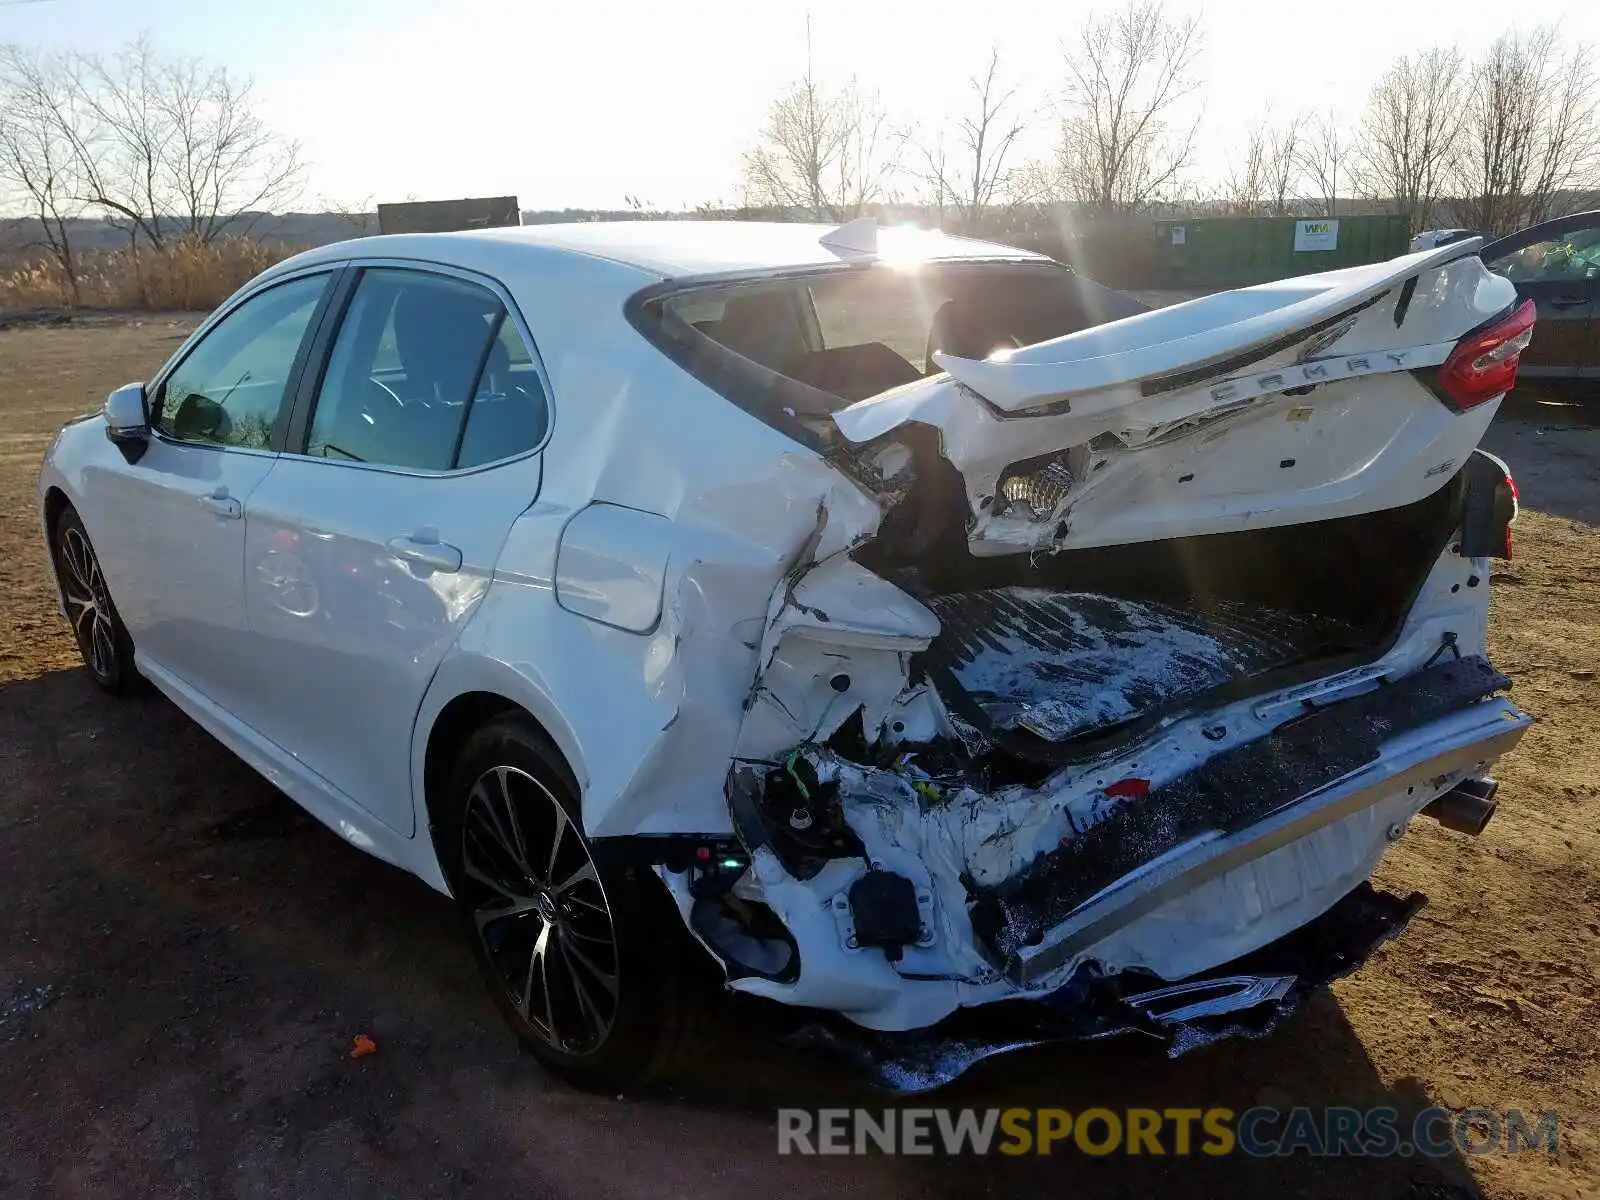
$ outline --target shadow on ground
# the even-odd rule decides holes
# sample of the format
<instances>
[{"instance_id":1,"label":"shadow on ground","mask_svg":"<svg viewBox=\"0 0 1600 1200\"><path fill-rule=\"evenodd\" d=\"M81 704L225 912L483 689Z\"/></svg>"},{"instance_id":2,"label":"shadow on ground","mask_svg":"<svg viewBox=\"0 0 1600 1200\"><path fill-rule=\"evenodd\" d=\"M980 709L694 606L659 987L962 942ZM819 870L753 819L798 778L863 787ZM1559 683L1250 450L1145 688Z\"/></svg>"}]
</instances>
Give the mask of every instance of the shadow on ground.
<instances>
[{"instance_id":1,"label":"shadow on ground","mask_svg":"<svg viewBox=\"0 0 1600 1200\"><path fill-rule=\"evenodd\" d=\"M1583 401L1532 393L1513 393L1504 402L1482 443L1483 448L1503 458L1510 466L1519 488L1523 505L1551 515L1600 525L1600 396Z\"/></svg>"},{"instance_id":2,"label":"shadow on ground","mask_svg":"<svg viewBox=\"0 0 1600 1200\"><path fill-rule=\"evenodd\" d=\"M102 696L78 670L0 686L0 868L11 918L0 932L0 992L35 998L0 1021L0 1194L370 1197L381 1195L811 1195L828 1186L912 1197L1147 1196L1469 1197L1477 1194L1462 1161L1413 1159L1088 1158L1071 1150L1047 1159L778 1158L776 1106L883 1106L886 1101L836 1069L773 1047L777 1018L756 1006L736 1006L706 1060L673 1086L626 1100L580 1094L554 1082L514 1050L481 990L448 902L414 880L360 854L320 827L155 694L120 702ZM1021 1054L986 1065L919 1106L1194 1107L1389 1105L1408 1115L1430 1103L1413 1080L1382 1081L1332 996L1321 996L1298 1021L1267 1040L1217 1046L1172 1064L1146 1045L1116 1044ZM356 1033L372 1036L379 1052L355 1062L347 1054Z\"/></svg>"}]
</instances>

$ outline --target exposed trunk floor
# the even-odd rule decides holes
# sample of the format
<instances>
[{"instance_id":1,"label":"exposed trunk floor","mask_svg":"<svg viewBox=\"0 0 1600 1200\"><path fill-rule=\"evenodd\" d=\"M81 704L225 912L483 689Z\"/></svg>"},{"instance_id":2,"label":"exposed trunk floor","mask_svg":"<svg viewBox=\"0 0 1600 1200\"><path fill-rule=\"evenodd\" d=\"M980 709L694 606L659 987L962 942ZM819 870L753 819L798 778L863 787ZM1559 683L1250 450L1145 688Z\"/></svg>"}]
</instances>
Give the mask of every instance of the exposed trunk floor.
<instances>
[{"instance_id":1,"label":"exposed trunk floor","mask_svg":"<svg viewBox=\"0 0 1600 1200\"><path fill-rule=\"evenodd\" d=\"M1230 602L1202 611L1093 593L1013 587L941 595L926 601L942 622L944 632L923 656L928 667L948 669L997 729L1027 731L1052 743L1097 732L1241 678L1349 648L1353 629L1334 619Z\"/></svg>"}]
</instances>

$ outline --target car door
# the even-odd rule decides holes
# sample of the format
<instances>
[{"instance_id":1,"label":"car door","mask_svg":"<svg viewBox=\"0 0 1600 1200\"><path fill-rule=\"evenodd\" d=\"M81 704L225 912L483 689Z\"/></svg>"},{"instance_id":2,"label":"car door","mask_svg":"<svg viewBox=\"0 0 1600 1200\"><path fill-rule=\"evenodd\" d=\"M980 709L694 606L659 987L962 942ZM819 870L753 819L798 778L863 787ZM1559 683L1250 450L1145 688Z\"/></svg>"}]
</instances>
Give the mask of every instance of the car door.
<instances>
[{"instance_id":1,"label":"car door","mask_svg":"<svg viewBox=\"0 0 1600 1200\"><path fill-rule=\"evenodd\" d=\"M549 426L548 386L531 339L504 290L492 281L442 267L371 263L350 272L337 302L344 310L320 368L305 374L284 454L251 498L245 545L246 616L262 655L245 716L257 729L393 829L412 833L410 750L415 716L436 667L482 598L511 525L539 494L541 447Z\"/></svg>"},{"instance_id":2,"label":"car door","mask_svg":"<svg viewBox=\"0 0 1600 1200\"><path fill-rule=\"evenodd\" d=\"M249 687L250 648L247 642L243 582L246 504L276 461L275 435L286 429L291 385L329 293L332 274L327 269L276 282L239 300L202 328L149 388L152 435L142 457L85 479L83 506L95 519L96 542L121 613L143 663L166 672L227 710L235 709L240 689Z\"/></svg>"},{"instance_id":3,"label":"car door","mask_svg":"<svg viewBox=\"0 0 1600 1200\"><path fill-rule=\"evenodd\" d=\"M1485 247L1482 255L1488 268L1514 282L1520 296L1535 301L1537 313L1532 341L1521 357L1520 377L1557 383L1600 377L1600 231L1600 213L1585 213L1534 226Z\"/></svg>"}]
</instances>

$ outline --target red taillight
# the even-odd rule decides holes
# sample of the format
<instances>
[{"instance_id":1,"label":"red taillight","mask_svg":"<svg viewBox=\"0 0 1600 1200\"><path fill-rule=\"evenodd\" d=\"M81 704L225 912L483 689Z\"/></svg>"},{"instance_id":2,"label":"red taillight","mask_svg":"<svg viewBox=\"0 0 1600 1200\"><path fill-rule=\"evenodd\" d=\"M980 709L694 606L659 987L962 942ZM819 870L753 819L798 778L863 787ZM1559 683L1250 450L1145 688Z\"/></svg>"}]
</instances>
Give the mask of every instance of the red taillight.
<instances>
[{"instance_id":1,"label":"red taillight","mask_svg":"<svg viewBox=\"0 0 1600 1200\"><path fill-rule=\"evenodd\" d=\"M1535 318L1535 306L1533 300L1525 300L1508 316L1469 334L1459 342L1439 369L1439 384L1457 410L1465 411L1508 392L1515 383L1520 355L1530 342Z\"/></svg>"},{"instance_id":2,"label":"red taillight","mask_svg":"<svg viewBox=\"0 0 1600 1200\"><path fill-rule=\"evenodd\" d=\"M1151 781L1146 778L1125 778L1106 786L1103 790L1106 795L1111 797L1135 799L1145 796L1151 789Z\"/></svg>"},{"instance_id":3,"label":"red taillight","mask_svg":"<svg viewBox=\"0 0 1600 1200\"><path fill-rule=\"evenodd\" d=\"M1513 555L1512 525L1518 514L1520 503L1520 496L1513 476L1507 468L1503 475L1503 485L1497 490L1496 503L1496 517L1503 522L1502 559L1511 560Z\"/></svg>"}]
</instances>

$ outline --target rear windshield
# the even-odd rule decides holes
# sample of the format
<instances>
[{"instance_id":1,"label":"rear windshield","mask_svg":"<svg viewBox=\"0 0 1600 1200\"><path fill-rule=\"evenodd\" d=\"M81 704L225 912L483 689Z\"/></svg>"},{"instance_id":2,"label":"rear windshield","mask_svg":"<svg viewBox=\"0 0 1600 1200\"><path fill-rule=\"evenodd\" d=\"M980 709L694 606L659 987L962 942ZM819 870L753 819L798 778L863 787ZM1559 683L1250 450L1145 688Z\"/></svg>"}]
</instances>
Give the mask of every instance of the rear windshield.
<instances>
[{"instance_id":1,"label":"rear windshield","mask_svg":"<svg viewBox=\"0 0 1600 1200\"><path fill-rule=\"evenodd\" d=\"M1094 285L1060 264L995 261L920 265L914 269L885 265L840 268L754 281L691 285L649 298L635 314L635 324L689 370L758 416L813 417L938 372L934 351L972 359L1054 338L1142 310L1143 306L1116 292Z\"/></svg>"}]
</instances>

